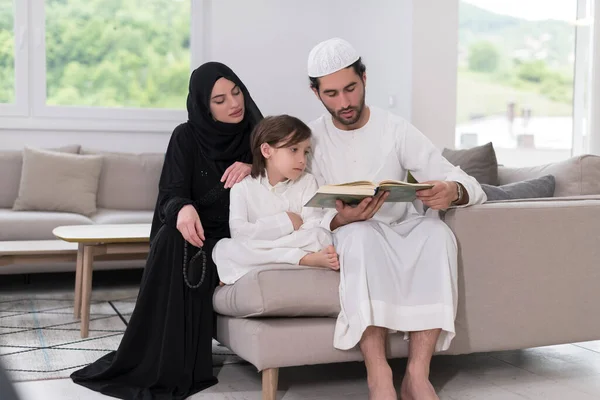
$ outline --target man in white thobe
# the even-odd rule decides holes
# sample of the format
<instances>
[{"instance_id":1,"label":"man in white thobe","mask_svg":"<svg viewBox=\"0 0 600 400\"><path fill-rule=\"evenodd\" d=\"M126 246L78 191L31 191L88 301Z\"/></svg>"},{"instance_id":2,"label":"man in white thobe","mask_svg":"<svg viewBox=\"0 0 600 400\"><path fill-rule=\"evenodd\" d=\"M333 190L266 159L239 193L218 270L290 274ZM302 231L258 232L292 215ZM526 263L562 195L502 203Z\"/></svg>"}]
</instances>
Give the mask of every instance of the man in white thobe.
<instances>
[{"instance_id":1,"label":"man in white thobe","mask_svg":"<svg viewBox=\"0 0 600 400\"><path fill-rule=\"evenodd\" d=\"M457 306L457 245L454 235L434 210L483 203L487 198L477 181L447 161L429 139L404 119L382 109L365 105L366 74L364 65L355 49L345 40L334 38L318 44L309 54L308 71L312 89L329 112L311 123L314 153L310 161L310 170L320 185L365 180L376 182L387 179L406 180L409 171L417 181L432 183L434 188L418 192L418 199L432 210L425 215L419 213L413 203L384 203L386 193L381 193L355 207L338 203L336 209L328 212L323 223L334 232L334 244L340 258L340 296L341 310L335 326L334 347L349 350L358 344L365 360L371 399L397 399L385 350L387 333L403 331L409 342L409 359L401 390L402 400L439 399L429 380L429 366L433 352L447 350L454 335L454 322Z\"/></svg>"}]
</instances>

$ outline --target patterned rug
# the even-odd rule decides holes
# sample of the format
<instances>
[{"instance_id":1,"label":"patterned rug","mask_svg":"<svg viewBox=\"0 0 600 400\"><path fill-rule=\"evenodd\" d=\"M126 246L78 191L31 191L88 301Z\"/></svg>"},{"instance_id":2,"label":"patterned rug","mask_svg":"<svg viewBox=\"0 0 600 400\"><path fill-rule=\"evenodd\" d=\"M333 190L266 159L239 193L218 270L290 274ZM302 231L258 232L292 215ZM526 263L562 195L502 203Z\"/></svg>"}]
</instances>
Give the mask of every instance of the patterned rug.
<instances>
[{"instance_id":1,"label":"patterned rug","mask_svg":"<svg viewBox=\"0 0 600 400\"><path fill-rule=\"evenodd\" d=\"M68 378L73 371L93 362L109 352L117 349L135 305L137 289L114 289L110 290L94 290L90 312L89 338L80 338L80 321L73 316L73 292L38 294L32 296L18 295L0 296L0 362L13 381L23 381ZM213 358L215 366L242 362L242 360L226 348L213 340Z\"/></svg>"}]
</instances>

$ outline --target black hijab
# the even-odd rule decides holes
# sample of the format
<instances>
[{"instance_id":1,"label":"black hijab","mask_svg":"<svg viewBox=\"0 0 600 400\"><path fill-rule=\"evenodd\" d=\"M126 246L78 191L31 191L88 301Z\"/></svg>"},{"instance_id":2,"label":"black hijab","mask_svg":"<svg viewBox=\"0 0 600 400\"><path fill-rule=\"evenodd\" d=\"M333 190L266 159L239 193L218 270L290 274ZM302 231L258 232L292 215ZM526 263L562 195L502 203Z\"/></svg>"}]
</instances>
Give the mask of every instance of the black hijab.
<instances>
[{"instance_id":1,"label":"black hijab","mask_svg":"<svg viewBox=\"0 0 600 400\"><path fill-rule=\"evenodd\" d=\"M202 154L214 165L217 172L221 175L235 160L251 164L252 158L250 146L250 136L254 127L263 117L244 84L232 70L224 64L216 62L208 62L195 69L191 76L189 86L189 93L187 98L188 124L194 132L194 137L198 143ZM221 78L225 78L231 81L239 87L243 93L245 110L244 118L240 123L234 124L217 121L213 118L210 112L210 98L214 84Z\"/></svg>"}]
</instances>

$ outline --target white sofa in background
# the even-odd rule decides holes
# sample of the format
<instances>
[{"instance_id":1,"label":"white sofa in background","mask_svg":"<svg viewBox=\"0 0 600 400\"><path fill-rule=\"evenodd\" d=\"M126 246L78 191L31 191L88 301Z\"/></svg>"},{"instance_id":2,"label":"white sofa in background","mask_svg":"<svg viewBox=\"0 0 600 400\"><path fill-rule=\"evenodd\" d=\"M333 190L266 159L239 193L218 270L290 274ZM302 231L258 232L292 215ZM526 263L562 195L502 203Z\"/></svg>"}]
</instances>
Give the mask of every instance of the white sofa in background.
<instances>
[{"instance_id":1,"label":"white sofa in background","mask_svg":"<svg viewBox=\"0 0 600 400\"><path fill-rule=\"evenodd\" d=\"M124 153L102 152L76 145L71 145L52 150L74 154L93 154L102 155L102 167L97 189L97 211L89 216L68 212L42 211L14 211L12 207L19 193L23 160L23 151L17 150L0 151L0 241L33 240L55 240L51 230L59 226L66 225L151 223L158 192L158 182L165 154L149 153ZM75 263L37 263L33 264L8 265L0 268L0 274L71 271L75 271ZM102 261L95 264L95 269L139 268L144 266L144 261Z\"/></svg>"}]
</instances>

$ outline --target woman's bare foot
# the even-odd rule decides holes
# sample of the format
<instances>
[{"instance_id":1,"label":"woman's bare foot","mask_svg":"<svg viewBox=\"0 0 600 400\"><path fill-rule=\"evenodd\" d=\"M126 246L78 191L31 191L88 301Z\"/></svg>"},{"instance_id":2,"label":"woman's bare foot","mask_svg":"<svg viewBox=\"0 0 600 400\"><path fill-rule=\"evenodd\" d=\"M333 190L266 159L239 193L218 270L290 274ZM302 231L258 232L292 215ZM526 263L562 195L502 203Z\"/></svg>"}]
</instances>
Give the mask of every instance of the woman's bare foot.
<instances>
[{"instance_id":1,"label":"woman's bare foot","mask_svg":"<svg viewBox=\"0 0 600 400\"><path fill-rule=\"evenodd\" d=\"M334 246L331 245L326 248L318 252L312 253L305 256L300 260L299 264L307 266L320 267L329 268L335 270L339 270L340 266L338 256L335 250Z\"/></svg>"}]
</instances>

